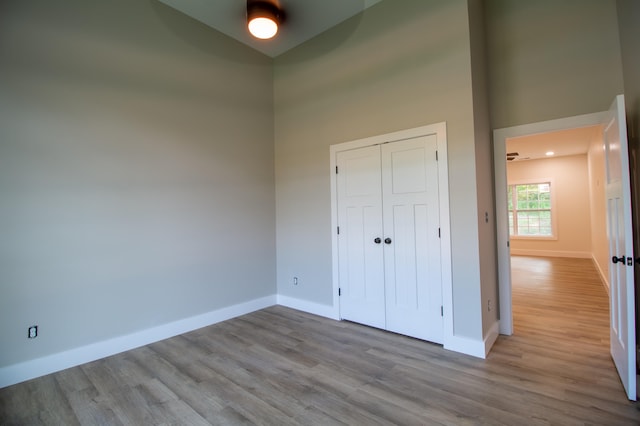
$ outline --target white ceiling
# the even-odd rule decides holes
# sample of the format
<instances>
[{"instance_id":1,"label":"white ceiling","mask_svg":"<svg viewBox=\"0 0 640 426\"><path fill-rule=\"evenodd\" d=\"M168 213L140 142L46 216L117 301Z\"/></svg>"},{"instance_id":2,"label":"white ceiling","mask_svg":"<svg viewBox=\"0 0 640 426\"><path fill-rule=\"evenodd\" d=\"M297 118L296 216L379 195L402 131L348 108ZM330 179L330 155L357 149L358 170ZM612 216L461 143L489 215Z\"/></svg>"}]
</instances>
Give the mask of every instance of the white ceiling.
<instances>
[{"instance_id":1,"label":"white ceiling","mask_svg":"<svg viewBox=\"0 0 640 426\"><path fill-rule=\"evenodd\" d=\"M546 152L551 151L555 153L554 157L563 156L585 154L588 152L590 144L594 140L601 140L602 136L602 126L592 126L588 127L580 128L513 138L506 139L506 149L507 153L517 152L519 155L515 161L522 161L528 159L532 159L547 158Z\"/></svg>"},{"instance_id":2,"label":"white ceiling","mask_svg":"<svg viewBox=\"0 0 640 426\"><path fill-rule=\"evenodd\" d=\"M246 0L158 0L179 11L271 57L275 57L287 51L372 6L382 0L278 0L281 8L286 13L286 19L277 36L271 40L257 40L249 35L246 28Z\"/></svg>"}]
</instances>

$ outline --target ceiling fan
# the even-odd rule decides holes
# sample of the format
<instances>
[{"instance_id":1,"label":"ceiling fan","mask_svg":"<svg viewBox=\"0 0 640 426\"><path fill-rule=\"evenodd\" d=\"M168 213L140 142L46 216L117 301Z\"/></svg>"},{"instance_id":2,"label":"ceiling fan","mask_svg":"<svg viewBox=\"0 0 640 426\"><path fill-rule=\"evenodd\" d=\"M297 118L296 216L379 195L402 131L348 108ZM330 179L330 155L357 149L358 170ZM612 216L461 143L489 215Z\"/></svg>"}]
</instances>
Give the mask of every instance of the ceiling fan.
<instances>
[{"instance_id":1,"label":"ceiling fan","mask_svg":"<svg viewBox=\"0 0 640 426\"><path fill-rule=\"evenodd\" d=\"M515 161L519 160L520 161L525 160L529 160L530 158L531 157L527 157L519 158L519 153L517 152L511 152L506 154L506 160L509 161Z\"/></svg>"},{"instance_id":2,"label":"ceiling fan","mask_svg":"<svg viewBox=\"0 0 640 426\"><path fill-rule=\"evenodd\" d=\"M519 155L519 153L517 152L509 152L511 153L507 153L506 156L507 161L512 161L516 159Z\"/></svg>"}]
</instances>

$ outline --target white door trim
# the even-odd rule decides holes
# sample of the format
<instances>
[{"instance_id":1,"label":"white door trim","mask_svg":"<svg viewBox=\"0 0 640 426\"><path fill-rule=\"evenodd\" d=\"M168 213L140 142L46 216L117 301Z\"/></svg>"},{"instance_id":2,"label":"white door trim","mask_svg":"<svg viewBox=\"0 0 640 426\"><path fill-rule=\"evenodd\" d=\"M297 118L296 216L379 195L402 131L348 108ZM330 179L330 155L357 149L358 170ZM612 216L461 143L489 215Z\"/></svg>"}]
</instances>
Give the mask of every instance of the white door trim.
<instances>
[{"instance_id":1,"label":"white door trim","mask_svg":"<svg viewBox=\"0 0 640 426\"><path fill-rule=\"evenodd\" d=\"M332 264L333 296L333 309L339 318L339 307L338 248L337 229L338 223L337 198L336 159L337 152L406 139L436 134L438 154L439 206L441 236L440 241L442 276L442 281L444 337L444 347L453 337L452 292L452 278L450 224L447 140L446 122L434 124L365 138L337 144L330 146L331 206Z\"/></svg>"},{"instance_id":2,"label":"white door trim","mask_svg":"<svg viewBox=\"0 0 640 426\"><path fill-rule=\"evenodd\" d=\"M506 140L510 138L550 132L590 126L602 124L608 112L594 113L499 129L493 130L494 156L496 213L498 264L499 296L500 334L509 335L513 334L510 257L508 221L507 201L506 152Z\"/></svg>"}]
</instances>

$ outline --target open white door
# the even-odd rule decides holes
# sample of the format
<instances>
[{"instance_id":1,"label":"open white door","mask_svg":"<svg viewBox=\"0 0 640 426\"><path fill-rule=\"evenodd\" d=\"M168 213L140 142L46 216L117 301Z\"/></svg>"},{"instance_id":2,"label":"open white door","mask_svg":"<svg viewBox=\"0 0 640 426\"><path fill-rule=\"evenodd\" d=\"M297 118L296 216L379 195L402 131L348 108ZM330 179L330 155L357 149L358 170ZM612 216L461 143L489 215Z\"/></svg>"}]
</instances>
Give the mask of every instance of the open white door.
<instances>
[{"instance_id":1,"label":"open white door","mask_svg":"<svg viewBox=\"0 0 640 426\"><path fill-rule=\"evenodd\" d=\"M629 399L636 400L635 309L633 238L628 146L623 95L618 95L613 103L604 126L604 136L606 171L607 227L609 246L609 253L613 263L610 268L610 351Z\"/></svg>"}]
</instances>

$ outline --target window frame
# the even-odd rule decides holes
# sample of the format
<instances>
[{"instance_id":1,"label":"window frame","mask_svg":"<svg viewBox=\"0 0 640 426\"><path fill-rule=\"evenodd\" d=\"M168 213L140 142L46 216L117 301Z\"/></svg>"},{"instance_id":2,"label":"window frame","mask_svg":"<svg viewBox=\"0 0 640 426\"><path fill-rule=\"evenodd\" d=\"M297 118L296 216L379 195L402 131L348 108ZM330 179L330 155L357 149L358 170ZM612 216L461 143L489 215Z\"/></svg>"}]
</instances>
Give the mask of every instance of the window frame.
<instances>
[{"instance_id":1,"label":"window frame","mask_svg":"<svg viewBox=\"0 0 640 426\"><path fill-rule=\"evenodd\" d=\"M553 178L534 178L529 179L508 181L507 186L507 221L509 218L510 213L514 212L514 219L516 218L515 213L519 210L509 210L509 198L508 193L510 187L514 187L512 191L515 192L515 186L522 185L536 185L548 183L550 188L550 196L551 206L549 210L551 213L551 231L552 235L511 235L511 226L508 227L509 239L533 240L558 240L557 221L558 214L556 201L557 195L557 188ZM514 231L516 228L516 223L514 223Z\"/></svg>"}]
</instances>

